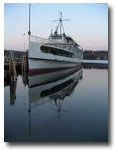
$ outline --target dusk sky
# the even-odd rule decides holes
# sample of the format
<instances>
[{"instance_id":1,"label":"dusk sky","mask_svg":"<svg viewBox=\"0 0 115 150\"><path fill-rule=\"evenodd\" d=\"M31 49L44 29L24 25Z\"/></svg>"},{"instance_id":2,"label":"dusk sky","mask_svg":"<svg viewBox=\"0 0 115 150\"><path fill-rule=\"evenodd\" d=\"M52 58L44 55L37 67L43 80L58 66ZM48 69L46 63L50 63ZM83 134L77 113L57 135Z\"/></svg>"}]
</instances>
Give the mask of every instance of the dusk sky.
<instances>
[{"instance_id":1,"label":"dusk sky","mask_svg":"<svg viewBox=\"0 0 115 150\"><path fill-rule=\"evenodd\" d=\"M108 4L106 3L85 3L52 3L37 3L31 5L31 31L32 35L35 35L41 37L48 38L51 32L51 29L55 30L57 23L52 21L59 18L59 12L62 11L63 13L63 18L65 19L69 19L71 20L63 23L65 29L65 33L70 36L85 50L85 49L90 50L108 50ZM22 50L24 50L24 42L28 39L27 35L28 29L28 5L27 3L23 4L19 3L15 4L11 3L9 4L5 4L4 9L4 44L5 49ZM25 43L27 47L27 42L25 42ZM22 34L26 34L25 36Z\"/></svg>"}]
</instances>

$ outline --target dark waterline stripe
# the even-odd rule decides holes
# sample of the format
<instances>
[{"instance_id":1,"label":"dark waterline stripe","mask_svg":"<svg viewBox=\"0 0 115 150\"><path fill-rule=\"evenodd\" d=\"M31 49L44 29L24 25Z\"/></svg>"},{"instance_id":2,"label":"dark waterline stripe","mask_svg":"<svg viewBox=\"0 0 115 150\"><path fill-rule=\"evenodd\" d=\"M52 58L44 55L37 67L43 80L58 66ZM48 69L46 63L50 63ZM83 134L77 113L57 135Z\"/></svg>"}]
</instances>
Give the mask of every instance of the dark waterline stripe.
<instances>
[{"instance_id":1,"label":"dark waterline stripe","mask_svg":"<svg viewBox=\"0 0 115 150\"><path fill-rule=\"evenodd\" d=\"M29 84L29 88L31 88L42 85L47 84L54 82L56 82L71 75L75 73L81 69L83 67L80 66L78 67L77 67L73 69L67 73L65 74L67 75L64 75L60 77L60 76L55 79L47 81L48 82L37 83L30 85Z\"/></svg>"},{"instance_id":2,"label":"dark waterline stripe","mask_svg":"<svg viewBox=\"0 0 115 150\"><path fill-rule=\"evenodd\" d=\"M70 69L79 67L79 65L75 66L69 67L64 67L50 68L44 68L30 69L29 72L29 76L33 76L43 74L55 72L59 72L58 71Z\"/></svg>"}]
</instances>

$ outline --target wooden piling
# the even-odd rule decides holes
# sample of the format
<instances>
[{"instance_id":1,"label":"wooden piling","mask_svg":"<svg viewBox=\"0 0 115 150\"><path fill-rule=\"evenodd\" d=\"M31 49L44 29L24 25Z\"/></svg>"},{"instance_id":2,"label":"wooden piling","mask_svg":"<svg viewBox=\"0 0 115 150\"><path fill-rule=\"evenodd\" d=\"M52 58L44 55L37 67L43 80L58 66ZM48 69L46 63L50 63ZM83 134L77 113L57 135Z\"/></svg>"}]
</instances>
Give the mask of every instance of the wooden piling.
<instances>
[{"instance_id":1,"label":"wooden piling","mask_svg":"<svg viewBox=\"0 0 115 150\"><path fill-rule=\"evenodd\" d=\"M24 54L22 58L22 76L23 82L25 85L25 87L28 81L28 59L27 54Z\"/></svg>"},{"instance_id":2,"label":"wooden piling","mask_svg":"<svg viewBox=\"0 0 115 150\"><path fill-rule=\"evenodd\" d=\"M13 65L12 58L10 58L9 61L9 76L13 76Z\"/></svg>"},{"instance_id":3,"label":"wooden piling","mask_svg":"<svg viewBox=\"0 0 115 150\"><path fill-rule=\"evenodd\" d=\"M13 80L17 79L17 75L16 66L16 62L14 58L15 57L11 55L10 59L9 60L9 75Z\"/></svg>"},{"instance_id":4,"label":"wooden piling","mask_svg":"<svg viewBox=\"0 0 115 150\"><path fill-rule=\"evenodd\" d=\"M17 73L16 66L16 62L17 61L13 60L13 66L14 78L17 79Z\"/></svg>"}]
</instances>

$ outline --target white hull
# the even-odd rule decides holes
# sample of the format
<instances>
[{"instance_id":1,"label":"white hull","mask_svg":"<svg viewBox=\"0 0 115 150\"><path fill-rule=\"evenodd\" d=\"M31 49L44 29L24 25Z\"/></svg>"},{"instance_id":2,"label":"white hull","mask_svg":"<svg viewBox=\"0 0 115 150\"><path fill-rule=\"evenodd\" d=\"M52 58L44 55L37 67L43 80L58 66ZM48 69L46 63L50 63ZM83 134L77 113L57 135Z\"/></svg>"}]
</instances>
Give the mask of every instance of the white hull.
<instances>
[{"instance_id":1,"label":"white hull","mask_svg":"<svg viewBox=\"0 0 115 150\"><path fill-rule=\"evenodd\" d=\"M56 55L51 54L42 52L41 49L42 44L38 43L40 42L30 41L29 48L29 52L28 56L29 60L29 87L37 85L35 84L41 85L39 84L44 84L48 82L52 82L57 80L59 78L63 78L63 76L68 75L77 70L78 70L78 66L81 64L81 60L83 60L79 57L77 57L77 53L74 57L67 57ZM54 48L55 50L55 47Z\"/></svg>"},{"instance_id":2,"label":"white hull","mask_svg":"<svg viewBox=\"0 0 115 150\"><path fill-rule=\"evenodd\" d=\"M58 61L54 60L50 60L44 59L45 60L40 59L36 59L32 58L34 59L29 59L29 68L30 70L33 69L41 68L39 69L46 68L52 68L67 67L72 67L73 65L73 67L78 65L79 64L80 64L80 62L78 63L70 62L60 61L56 60Z\"/></svg>"},{"instance_id":3,"label":"white hull","mask_svg":"<svg viewBox=\"0 0 115 150\"><path fill-rule=\"evenodd\" d=\"M78 55L77 57L77 51L75 56L71 58L72 57L67 57L51 54L47 53L43 53L41 50L41 48L43 45L38 42L36 42L30 41L29 48L29 55L28 53L29 61L29 69L38 68L44 68L57 67L61 65L63 66L67 66L71 65L70 66L74 64L74 65L80 63L81 63L81 59L82 60ZM31 37L30 39L32 40ZM55 47L54 48L55 50ZM40 62L37 62L38 61Z\"/></svg>"}]
</instances>

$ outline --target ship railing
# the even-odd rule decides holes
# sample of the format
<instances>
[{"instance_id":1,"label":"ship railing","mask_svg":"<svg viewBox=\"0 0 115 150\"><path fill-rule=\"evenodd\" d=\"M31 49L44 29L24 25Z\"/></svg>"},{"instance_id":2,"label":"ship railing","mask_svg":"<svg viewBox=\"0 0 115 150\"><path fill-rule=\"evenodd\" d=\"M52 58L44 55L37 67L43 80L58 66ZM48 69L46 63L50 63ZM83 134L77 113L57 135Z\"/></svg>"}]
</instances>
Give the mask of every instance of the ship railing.
<instances>
[{"instance_id":1,"label":"ship railing","mask_svg":"<svg viewBox=\"0 0 115 150\"><path fill-rule=\"evenodd\" d=\"M37 43L49 46L52 46L58 48L64 49L68 51L74 52L75 50L74 46L73 48L71 44L63 43L59 42L55 40L48 39L35 36L31 35L30 38L31 36L30 41L31 42Z\"/></svg>"}]
</instances>

